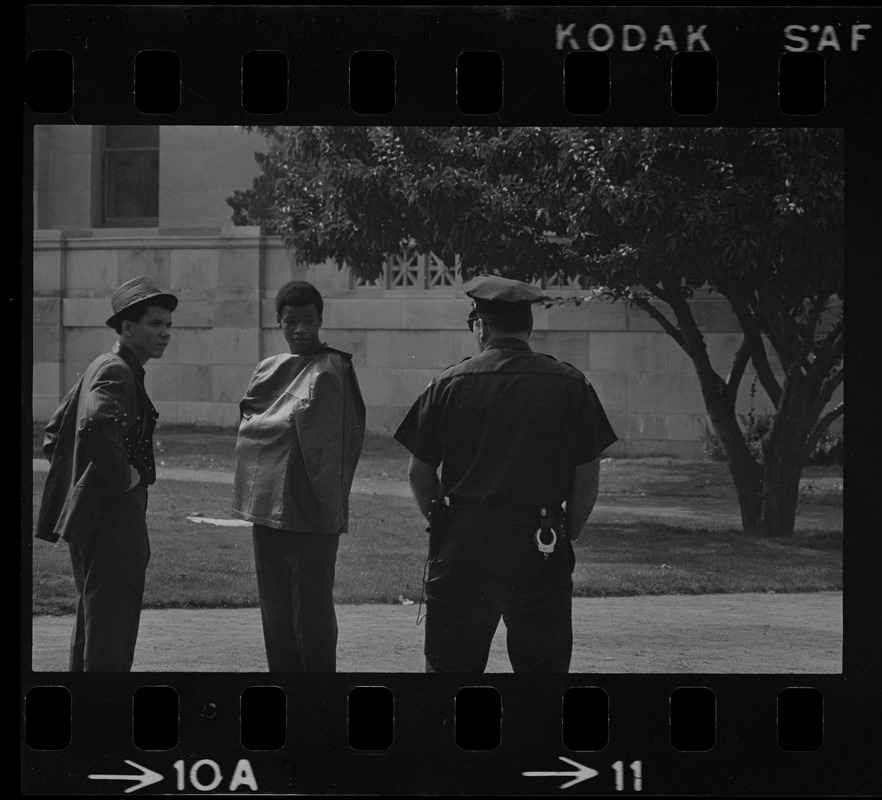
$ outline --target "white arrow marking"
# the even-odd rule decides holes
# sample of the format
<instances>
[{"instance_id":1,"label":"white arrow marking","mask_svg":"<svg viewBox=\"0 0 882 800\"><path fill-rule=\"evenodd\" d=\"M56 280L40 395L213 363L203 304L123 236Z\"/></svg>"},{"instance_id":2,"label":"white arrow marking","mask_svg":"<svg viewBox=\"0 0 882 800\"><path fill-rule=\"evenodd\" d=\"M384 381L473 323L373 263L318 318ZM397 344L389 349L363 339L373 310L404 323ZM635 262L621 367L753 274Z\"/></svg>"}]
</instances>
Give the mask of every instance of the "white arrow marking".
<instances>
[{"instance_id":1,"label":"white arrow marking","mask_svg":"<svg viewBox=\"0 0 882 800\"><path fill-rule=\"evenodd\" d=\"M108 780L133 780L139 783L124 789L127 794L163 780L163 776L158 773L129 760L125 760L125 763L137 769L141 770L142 775L107 775L93 774L86 776L91 779Z\"/></svg>"},{"instance_id":2,"label":"white arrow marking","mask_svg":"<svg viewBox=\"0 0 882 800\"><path fill-rule=\"evenodd\" d=\"M577 771L530 771L522 773L525 776L534 777L547 776L574 776L572 780L561 785L561 789L567 788L598 775L598 771L562 756L558 758L577 768Z\"/></svg>"}]
</instances>

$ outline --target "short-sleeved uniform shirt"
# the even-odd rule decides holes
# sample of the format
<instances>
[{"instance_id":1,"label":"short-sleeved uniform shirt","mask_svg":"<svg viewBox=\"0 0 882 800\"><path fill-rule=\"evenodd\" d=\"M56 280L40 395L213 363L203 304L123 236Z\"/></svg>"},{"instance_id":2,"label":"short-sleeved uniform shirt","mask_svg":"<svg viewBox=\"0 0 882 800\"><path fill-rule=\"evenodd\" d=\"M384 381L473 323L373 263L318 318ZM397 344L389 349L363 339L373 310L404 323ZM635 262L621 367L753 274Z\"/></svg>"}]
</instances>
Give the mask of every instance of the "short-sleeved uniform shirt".
<instances>
[{"instance_id":1,"label":"short-sleeved uniform shirt","mask_svg":"<svg viewBox=\"0 0 882 800\"><path fill-rule=\"evenodd\" d=\"M523 339L503 338L492 341L482 352L442 371L420 395L395 433L395 438L421 461L435 467L442 465L441 483L451 503L524 512L526 518L534 518L537 506L559 504L567 500L575 467L593 460L617 439L594 390L580 369L533 351Z\"/></svg>"}]
</instances>

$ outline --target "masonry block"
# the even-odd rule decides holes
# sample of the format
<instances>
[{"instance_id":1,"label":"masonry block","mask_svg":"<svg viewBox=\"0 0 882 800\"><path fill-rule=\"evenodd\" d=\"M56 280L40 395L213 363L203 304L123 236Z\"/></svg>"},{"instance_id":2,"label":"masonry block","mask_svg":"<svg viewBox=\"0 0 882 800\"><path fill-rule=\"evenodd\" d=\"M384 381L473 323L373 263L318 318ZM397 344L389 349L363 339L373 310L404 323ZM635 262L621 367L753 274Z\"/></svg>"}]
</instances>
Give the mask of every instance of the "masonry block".
<instances>
[{"instance_id":1,"label":"masonry block","mask_svg":"<svg viewBox=\"0 0 882 800\"><path fill-rule=\"evenodd\" d=\"M212 401L217 402L238 404L246 393L254 368L248 365L215 365L212 369Z\"/></svg>"},{"instance_id":2,"label":"masonry block","mask_svg":"<svg viewBox=\"0 0 882 800\"><path fill-rule=\"evenodd\" d=\"M213 299L217 291L218 273L218 249L204 249L188 248L172 250L170 254L170 287L174 287L173 291L183 297L191 298L202 297Z\"/></svg>"},{"instance_id":3,"label":"masonry block","mask_svg":"<svg viewBox=\"0 0 882 800\"><path fill-rule=\"evenodd\" d=\"M464 359L477 354L478 348L474 334L466 328L460 331L440 331L438 363L441 369L457 364Z\"/></svg>"},{"instance_id":4,"label":"masonry block","mask_svg":"<svg viewBox=\"0 0 882 800\"><path fill-rule=\"evenodd\" d=\"M695 442L700 441L706 416L699 413L693 414L669 414L666 419L667 439L673 441L682 441Z\"/></svg>"},{"instance_id":5,"label":"masonry block","mask_svg":"<svg viewBox=\"0 0 882 800\"><path fill-rule=\"evenodd\" d=\"M590 369L619 370L625 368L645 371L666 370L668 361L668 348L665 334L650 332L592 332L589 336L588 345L589 351L588 364Z\"/></svg>"},{"instance_id":6,"label":"masonry block","mask_svg":"<svg viewBox=\"0 0 882 800\"><path fill-rule=\"evenodd\" d=\"M668 440L668 414L639 412L637 413L628 413L626 435L629 440L638 439L653 439Z\"/></svg>"},{"instance_id":7,"label":"masonry block","mask_svg":"<svg viewBox=\"0 0 882 800\"><path fill-rule=\"evenodd\" d=\"M592 299L577 306L573 303L568 302L553 306L547 310L547 329L557 331L575 330L580 331L603 330L620 330L624 328L626 319L624 305L620 303L613 303L599 299ZM537 309L533 317L537 317L541 314Z\"/></svg>"},{"instance_id":8,"label":"masonry block","mask_svg":"<svg viewBox=\"0 0 882 800\"><path fill-rule=\"evenodd\" d=\"M407 324L402 321L402 301L396 299L384 300L354 300L338 298L326 304L323 317L325 324L332 328L381 329L398 329L402 327L433 327L429 324L417 326Z\"/></svg>"},{"instance_id":9,"label":"masonry block","mask_svg":"<svg viewBox=\"0 0 882 800\"><path fill-rule=\"evenodd\" d=\"M91 224L90 218L92 194L90 190L53 191L47 195L38 198L37 220L51 220L51 224L56 228L77 231L88 229Z\"/></svg>"},{"instance_id":10,"label":"masonry block","mask_svg":"<svg viewBox=\"0 0 882 800\"><path fill-rule=\"evenodd\" d=\"M629 384L628 373L624 371L598 370L591 370L587 376L608 416L611 413L626 412L628 408Z\"/></svg>"},{"instance_id":11,"label":"masonry block","mask_svg":"<svg viewBox=\"0 0 882 800\"><path fill-rule=\"evenodd\" d=\"M706 406L697 375L693 372L685 373L670 373L673 384L677 387L676 395L678 399L678 405L670 410L683 413L700 414L706 414Z\"/></svg>"},{"instance_id":12,"label":"masonry block","mask_svg":"<svg viewBox=\"0 0 882 800\"><path fill-rule=\"evenodd\" d=\"M51 400L57 404L67 391L61 384L61 363L57 362L48 362L34 363L32 371L32 397L37 398L43 398Z\"/></svg>"},{"instance_id":13,"label":"masonry block","mask_svg":"<svg viewBox=\"0 0 882 800\"><path fill-rule=\"evenodd\" d=\"M67 252L65 263L64 278L67 297L86 296L96 296L108 298L105 303L108 310L110 306L109 301L114 291L126 278L120 279L118 270L117 251L109 249L71 247Z\"/></svg>"},{"instance_id":14,"label":"masonry block","mask_svg":"<svg viewBox=\"0 0 882 800\"><path fill-rule=\"evenodd\" d=\"M585 331L563 330L550 330L544 334L544 346L542 350L534 346L533 349L550 355L557 359L571 364L579 369L585 371L590 367L590 337L594 335Z\"/></svg>"},{"instance_id":15,"label":"masonry block","mask_svg":"<svg viewBox=\"0 0 882 800\"><path fill-rule=\"evenodd\" d=\"M624 339L628 352L628 362L631 369L638 371L666 371L668 367L668 335L662 332L632 332Z\"/></svg>"},{"instance_id":16,"label":"masonry block","mask_svg":"<svg viewBox=\"0 0 882 800\"><path fill-rule=\"evenodd\" d=\"M160 161L160 184L163 192L170 190L184 190L198 188L205 189L206 163L204 151L200 149L188 149L184 150L172 149L165 143Z\"/></svg>"},{"instance_id":17,"label":"masonry block","mask_svg":"<svg viewBox=\"0 0 882 800\"><path fill-rule=\"evenodd\" d=\"M466 325L466 321L471 309L471 301L467 298L461 299L414 299L401 301L400 310L400 326L405 329L422 329L461 330ZM387 301L376 300L365 302L376 303L382 303ZM394 327L387 323L384 327Z\"/></svg>"},{"instance_id":18,"label":"masonry block","mask_svg":"<svg viewBox=\"0 0 882 800\"><path fill-rule=\"evenodd\" d=\"M263 271L263 289L265 293L274 297L279 288L285 283L292 280L304 280L316 285L316 269L306 264L299 263L294 252L290 250L280 243L275 244L270 240L263 245L264 260Z\"/></svg>"},{"instance_id":19,"label":"masonry block","mask_svg":"<svg viewBox=\"0 0 882 800\"><path fill-rule=\"evenodd\" d=\"M428 385L438 371L423 369L398 369L365 367L359 370L358 377L361 389L366 405L410 405Z\"/></svg>"},{"instance_id":20,"label":"masonry block","mask_svg":"<svg viewBox=\"0 0 882 800\"><path fill-rule=\"evenodd\" d=\"M249 300L235 299L228 300L219 299L215 301L213 319L214 325L218 327L224 327L257 328L259 319L257 304Z\"/></svg>"},{"instance_id":21,"label":"masonry block","mask_svg":"<svg viewBox=\"0 0 882 800\"><path fill-rule=\"evenodd\" d=\"M41 425L45 425L54 413L59 403L62 396L47 398L43 398L35 396L32 397L31 412L33 421Z\"/></svg>"},{"instance_id":22,"label":"masonry block","mask_svg":"<svg viewBox=\"0 0 882 800\"><path fill-rule=\"evenodd\" d=\"M682 400L680 396L680 383L676 375L663 372L630 372L628 388L628 411L634 413L646 412L671 413L680 409Z\"/></svg>"},{"instance_id":23,"label":"masonry block","mask_svg":"<svg viewBox=\"0 0 882 800\"><path fill-rule=\"evenodd\" d=\"M276 327L272 328L262 328L260 332L260 348L259 361L274 355L290 352L289 347L281 331ZM321 338L326 338L323 333Z\"/></svg>"},{"instance_id":24,"label":"masonry block","mask_svg":"<svg viewBox=\"0 0 882 800\"><path fill-rule=\"evenodd\" d=\"M215 357L214 342L214 330L206 328L181 328L174 325L170 342L162 359L162 364L205 364L212 363Z\"/></svg>"},{"instance_id":25,"label":"masonry block","mask_svg":"<svg viewBox=\"0 0 882 800\"><path fill-rule=\"evenodd\" d=\"M441 332L429 330L371 330L367 332L367 366L373 367L414 368L437 369L440 365L439 356Z\"/></svg>"},{"instance_id":26,"label":"masonry block","mask_svg":"<svg viewBox=\"0 0 882 800\"><path fill-rule=\"evenodd\" d=\"M215 302L212 298L196 299L184 297L179 297L179 302L173 314L173 340L177 329L184 328L212 328L215 316Z\"/></svg>"},{"instance_id":27,"label":"masonry block","mask_svg":"<svg viewBox=\"0 0 882 800\"><path fill-rule=\"evenodd\" d=\"M274 300L265 298L260 300L258 306L260 318L260 325L262 329L271 328L278 330L279 323L277 317ZM325 307L323 318L323 324L327 326L327 307ZM278 335L281 336L280 330Z\"/></svg>"},{"instance_id":28,"label":"masonry block","mask_svg":"<svg viewBox=\"0 0 882 800\"><path fill-rule=\"evenodd\" d=\"M212 401L212 367L208 364L165 364L155 361L149 361L145 366L145 384L151 399L157 400L208 401Z\"/></svg>"},{"instance_id":29,"label":"masonry block","mask_svg":"<svg viewBox=\"0 0 882 800\"><path fill-rule=\"evenodd\" d=\"M690 372L694 373L694 365L691 359L677 342L671 337L666 335L667 345L667 367L670 371L679 372Z\"/></svg>"},{"instance_id":30,"label":"masonry block","mask_svg":"<svg viewBox=\"0 0 882 800\"><path fill-rule=\"evenodd\" d=\"M364 330L334 329L323 328L320 338L330 346L348 353L352 355L352 363L356 368L367 365L368 341L368 332Z\"/></svg>"},{"instance_id":31,"label":"masonry block","mask_svg":"<svg viewBox=\"0 0 882 800\"><path fill-rule=\"evenodd\" d=\"M33 291L35 296L56 295L61 293L63 276L61 251L57 249L41 249L35 241L35 248L33 252Z\"/></svg>"},{"instance_id":32,"label":"masonry block","mask_svg":"<svg viewBox=\"0 0 882 800\"><path fill-rule=\"evenodd\" d=\"M105 324L107 318L111 317L112 309L109 298L82 298L75 297L62 299L62 319L65 327L96 327Z\"/></svg>"},{"instance_id":33,"label":"masonry block","mask_svg":"<svg viewBox=\"0 0 882 800\"><path fill-rule=\"evenodd\" d=\"M83 362L63 362L61 368L61 388L59 400L73 387L90 364L94 356L103 351L94 351L96 352Z\"/></svg>"},{"instance_id":34,"label":"masonry block","mask_svg":"<svg viewBox=\"0 0 882 800\"><path fill-rule=\"evenodd\" d=\"M67 149L63 152L48 152L48 168L49 174L46 188L57 193L66 193L89 192L91 187L92 171L92 152L87 148L80 151L73 149Z\"/></svg>"},{"instance_id":35,"label":"masonry block","mask_svg":"<svg viewBox=\"0 0 882 800\"><path fill-rule=\"evenodd\" d=\"M32 356L34 363L49 362L59 363L62 357L61 328L57 326L47 325L35 325L32 330L31 342L32 346Z\"/></svg>"},{"instance_id":36,"label":"masonry block","mask_svg":"<svg viewBox=\"0 0 882 800\"><path fill-rule=\"evenodd\" d=\"M106 326L102 328L94 327L66 328L62 339L63 355L64 364L79 364L83 369L87 366L99 355L109 351L118 339L114 331Z\"/></svg>"},{"instance_id":37,"label":"masonry block","mask_svg":"<svg viewBox=\"0 0 882 800\"><path fill-rule=\"evenodd\" d=\"M240 328L217 327L205 332L211 336L212 361L216 364L253 365L257 363L259 356L260 331L255 327L245 329Z\"/></svg>"},{"instance_id":38,"label":"masonry block","mask_svg":"<svg viewBox=\"0 0 882 800\"><path fill-rule=\"evenodd\" d=\"M61 323L61 308L62 306L60 297L35 297L32 302L33 325L40 326L58 327Z\"/></svg>"},{"instance_id":39,"label":"masonry block","mask_svg":"<svg viewBox=\"0 0 882 800\"><path fill-rule=\"evenodd\" d=\"M117 285L139 276L148 275L160 289L172 291L172 287L170 262L171 250L166 248L145 247L141 248L122 249L118 251L118 284L114 284L114 289Z\"/></svg>"},{"instance_id":40,"label":"masonry block","mask_svg":"<svg viewBox=\"0 0 882 800\"><path fill-rule=\"evenodd\" d=\"M409 410L410 406L390 405L367 405L366 410L366 429L373 433L392 435L397 429ZM402 452L407 453L406 449L402 447Z\"/></svg>"},{"instance_id":41,"label":"masonry block","mask_svg":"<svg viewBox=\"0 0 882 800\"><path fill-rule=\"evenodd\" d=\"M237 296L242 295L257 299L260 291L260 252L257 241L253 247L231 246L224 246L226 242L222 241L218 256L217 289L221 292L234 292Z\"/></svg>"}]
</instances>

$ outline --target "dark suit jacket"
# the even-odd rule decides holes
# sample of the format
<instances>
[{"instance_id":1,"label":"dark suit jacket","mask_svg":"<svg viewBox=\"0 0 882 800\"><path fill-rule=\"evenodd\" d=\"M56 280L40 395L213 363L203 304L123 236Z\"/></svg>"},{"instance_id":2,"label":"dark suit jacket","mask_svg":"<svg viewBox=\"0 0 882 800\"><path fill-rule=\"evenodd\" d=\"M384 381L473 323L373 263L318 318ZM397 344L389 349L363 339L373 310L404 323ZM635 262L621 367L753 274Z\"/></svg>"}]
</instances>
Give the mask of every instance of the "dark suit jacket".
<instances>
[{"instance_id":1,"label":"dark suit jacket","mask_svg":"<svg viewBox=\"0 0 882 800\"><path fill-rule=\"evenodd\" d=\"M155 483L155 469L152 453L152 435L157 416L143 386L143 367L131 351L117 343L111 351L96 358L61 403L46 428L43 451L50 463L37 522L35 537L53 542L61 538L84 547L96 529L105 498L126 493L130 484L130 462L136 467L144 484Z\"/></svg>"}]
</instances>

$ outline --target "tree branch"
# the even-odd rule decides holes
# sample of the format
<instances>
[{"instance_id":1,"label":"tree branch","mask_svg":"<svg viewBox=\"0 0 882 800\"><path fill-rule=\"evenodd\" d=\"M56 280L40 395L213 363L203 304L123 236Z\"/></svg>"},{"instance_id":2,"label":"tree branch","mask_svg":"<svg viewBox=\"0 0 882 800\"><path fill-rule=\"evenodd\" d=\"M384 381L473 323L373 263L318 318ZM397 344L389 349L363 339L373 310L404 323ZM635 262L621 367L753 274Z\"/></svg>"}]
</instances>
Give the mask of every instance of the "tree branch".
<instances>
[{"instance_id":1,"label":"tree branch","mask_svg":"<svg viewBox=\"0 0 882 800\"><path fill-rule=\"evenodd\" d=\"M757 373L757 377L775 407L779 408L782 392L782 388L771 368L759 325L745 302L738 297L734 292L727 290L725 294L740 324L745 335L745 342L749 347L753 363Z\"/></svg>"},{"instance_id":2,"label":"tree branch","mask_svg":"<svg viewBox=\"0 0 882 800\"><path fill-rule=\"evenodd\" d=\"M675 326L656 308L645 298L632 293L627 299L631 303L647 313L650 317L658 323L668 335L672 337L683 350L689 354L689 351L684 337L682 331Z\"/></svg>"},{"instance_id":3,"label":"tree branch","mask_svg":"<svg viewBox=\"0 0 882 800\"><path fill-rule=\"evenodd\" d=\"M844 402L840 402L830 411L819 419L813 428L811 433L811 437L810 441L813 443L817 441L830 424L843 415L844 411Z\"/></svg>"}]
</instances>

